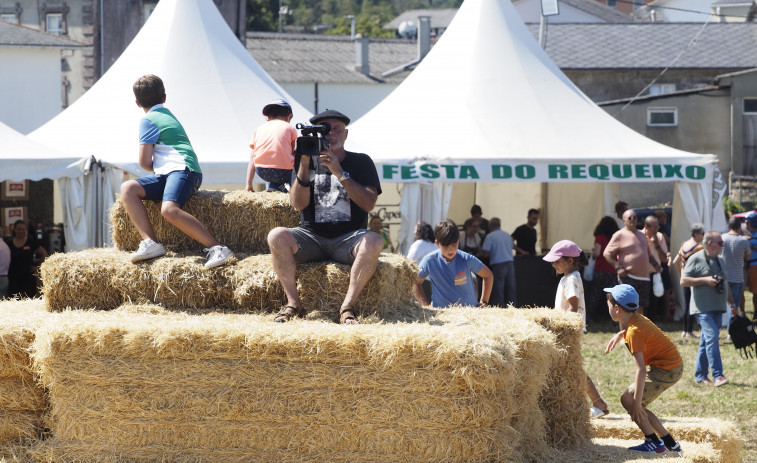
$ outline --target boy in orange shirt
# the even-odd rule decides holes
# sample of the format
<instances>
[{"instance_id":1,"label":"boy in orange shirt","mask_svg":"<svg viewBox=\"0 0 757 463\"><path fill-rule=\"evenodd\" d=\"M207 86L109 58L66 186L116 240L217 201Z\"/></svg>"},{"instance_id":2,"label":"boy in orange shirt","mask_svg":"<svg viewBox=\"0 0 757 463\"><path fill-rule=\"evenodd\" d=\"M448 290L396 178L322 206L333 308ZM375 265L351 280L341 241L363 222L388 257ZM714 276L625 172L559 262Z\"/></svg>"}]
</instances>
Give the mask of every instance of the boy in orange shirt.
<instances>
[{"instance_id":1,"label":"boy in orange shirt","mask_svg":"<svg viewBox=\"0 0 757 463\"><path fill-rule=\"evenodd\" d=\"M293 116L290 104L282 98L271 102L264 106L262 113L268 120L256 129L249 146L252 150L247 172L246 187L247 191L253 191L252 183L255 173L262 179L268 182L267 192L274 191L287 192L285 185L291 183L294 161L293 151L298 134L290 122Z\"/></svg>"},{"instance_id":2,"label":"boy in orange shirt","mask_svg":"<svg viewBox=\"0 0 757 463\"><path fill-rule=\"evenodd\" d=\"M636 379L621 396L621 403L645 435L645 442L640 445L628 448L629 450L646 454L664 455L669 451L675 456L682 456L681 446L673 438L653 412L646 407L663 392L672 386L681 378L683 370L682 359L674 343L651 320L635 312L639 305L639 295L633 287L627 284L621 284L611 288L606 288L609 314L613 320L619 322L622 331L616 334L608 344L605 353L610 353L622 338L633 357L636 368Z\"/></svg>"}]
</instances>

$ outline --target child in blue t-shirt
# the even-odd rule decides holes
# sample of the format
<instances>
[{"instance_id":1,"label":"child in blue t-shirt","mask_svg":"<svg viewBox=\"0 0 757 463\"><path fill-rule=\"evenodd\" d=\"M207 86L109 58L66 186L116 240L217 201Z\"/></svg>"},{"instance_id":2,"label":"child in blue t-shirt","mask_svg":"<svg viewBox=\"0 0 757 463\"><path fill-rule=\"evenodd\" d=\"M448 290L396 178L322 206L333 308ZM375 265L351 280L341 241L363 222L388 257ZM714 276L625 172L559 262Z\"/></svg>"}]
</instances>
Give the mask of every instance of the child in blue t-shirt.
<instances>
[{"instance_id":1,"label":"child in blue t-shirt","mask_svg":"<svg viewBox=\"0 0 757 463\"><path fill-rule=\"evenodd\" d=\"M166 96L162 80L154 75L145 75L136 81L133 86L136 102L146 113L140 124L139 166L153 174L124 182L121 186L121 199L128 214L143 239L136 252L131 255L131 261L136 262L163 256L166 252L164 246L158 241L142 200L161 201L161 213L166 220L205 246L208 256L205 267L210 268L224 264L233 257L232 251L220 244L196 218L182 209L187 200L198 190L202 182L202 175L196 155L182 126L171 112L163 106Z\"/></svg>"},{"instance_id":2,"label":"child in blue t-shirt","mask_svg":"<svg viewBox=\"0 0 757 463\"><path fill-rule=\"evenodd\" d=\"M493 275L489 268L474 256L458 249L458 244L460 236L457 225L450 219L438 223L434 229L435 242L439 249L425 256L419 264L420 271L412 292L420 305L429 305L421 284L427 279L432 283L432 303L434 307L445 307L453 305L476 306L484 306L488 303L493 284ZM476 297L474 273L483 279L483 284L480 302Z\"/></svg>"}]
</instances>

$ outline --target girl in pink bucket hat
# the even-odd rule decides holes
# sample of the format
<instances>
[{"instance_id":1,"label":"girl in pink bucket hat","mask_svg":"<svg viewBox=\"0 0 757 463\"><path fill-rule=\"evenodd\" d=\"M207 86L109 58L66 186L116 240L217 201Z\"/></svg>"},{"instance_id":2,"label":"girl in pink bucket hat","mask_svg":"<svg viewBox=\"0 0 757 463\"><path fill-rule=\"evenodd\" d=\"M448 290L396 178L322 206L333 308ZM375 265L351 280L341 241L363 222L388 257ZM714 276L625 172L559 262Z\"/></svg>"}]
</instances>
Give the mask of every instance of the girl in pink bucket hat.
<instances>
[{"instance_id":1,"label":"girl in pink bucket hat","mask_svg":"<svg viewBox=\"0 0 757 463\"><path fill-rule=\"evenodd\" d=\"M543 259L551 263L556 272L563 275L558 285L555 300L555 308L580 314L583 318L583 328L586 333L586 314L584 292L580 269L588 264L588 259L582 250L573 242L569 240L563 240L556 243ZM587 392L592 402L590 417L595 418L603 417L609 413L607 405L599 393L590 377L587 374Z\"/></svg>"}]
</instances>

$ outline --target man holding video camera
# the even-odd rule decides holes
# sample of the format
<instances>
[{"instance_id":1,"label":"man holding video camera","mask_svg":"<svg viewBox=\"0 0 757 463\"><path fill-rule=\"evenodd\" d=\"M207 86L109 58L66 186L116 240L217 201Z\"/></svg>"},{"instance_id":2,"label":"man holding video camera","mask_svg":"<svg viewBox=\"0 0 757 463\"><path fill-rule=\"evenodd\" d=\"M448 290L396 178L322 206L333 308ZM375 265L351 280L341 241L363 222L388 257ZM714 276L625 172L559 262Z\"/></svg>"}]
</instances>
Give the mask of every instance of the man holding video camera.
<instances>
[{"instance_id":1,"label":"man holding video camera","mask_svg":"<svg viewBox=\"0 0 757 463\"><path fill-rule=\"evenodd\" d=\"M309 119L313 127L300 127L304 135L297 140L294 172L289 193L291 203L300 213L301 226L293 228L278 227L269 232L268 239L274 267L287 298L287 305L276 315L275 322L285 322L296 316L304 317L306 313L298 294L295 272L297 264L327 260L352 265L348 290L340 309L340 323L347 324L357 323L355 306L358 296L374 273L383 244L382 236L367 230L368 213L373 209L381 190L378 174L372 160L365 154L346 151L344 145L348 132L349 118L336 110L326 110Z\"/></svg>"},{"instance_id":2,"label":"man holding video camera","mask_svg":"<svg viewBox=\"0 0 757 463\"><path fill-rule=\"evenodd\" d=\"M689 311L696 316L701 327L700 342L695 365L695 381L699 384L713 384L719 387L729 382L723 374L723 368L719 346L719 333L723 313L730 308L732 316L738 316L738 308L734 303L726 280L725 261L720 255L724 244L721 234L716 231L708 231L704 237L704 248L688 258L680 279L681 286L693 288ZM709 371L713 372L713 380L708 379Z\"/></svg>"}]
</instances>

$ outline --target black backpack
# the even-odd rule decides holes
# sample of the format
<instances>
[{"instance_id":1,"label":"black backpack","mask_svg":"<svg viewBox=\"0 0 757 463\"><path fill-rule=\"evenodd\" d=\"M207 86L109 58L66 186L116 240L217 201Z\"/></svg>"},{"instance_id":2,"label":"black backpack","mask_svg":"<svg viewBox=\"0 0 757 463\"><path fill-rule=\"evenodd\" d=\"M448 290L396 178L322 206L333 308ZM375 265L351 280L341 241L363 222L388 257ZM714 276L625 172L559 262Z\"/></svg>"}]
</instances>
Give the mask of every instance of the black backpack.
<instances>
[{"instance_id":1,"label":"black backpack","mask_svg":"<svg viewBox=\"0 0 757 463\"><path fill-rule=\"evenodd\" d=\"M736 316L731 319L728 328L728 332L735 348L739 350L740 355L744 358L754 358L757 354L757 333L755 333L753 323L746 317Z\"/></svg>"}]
</instances>

